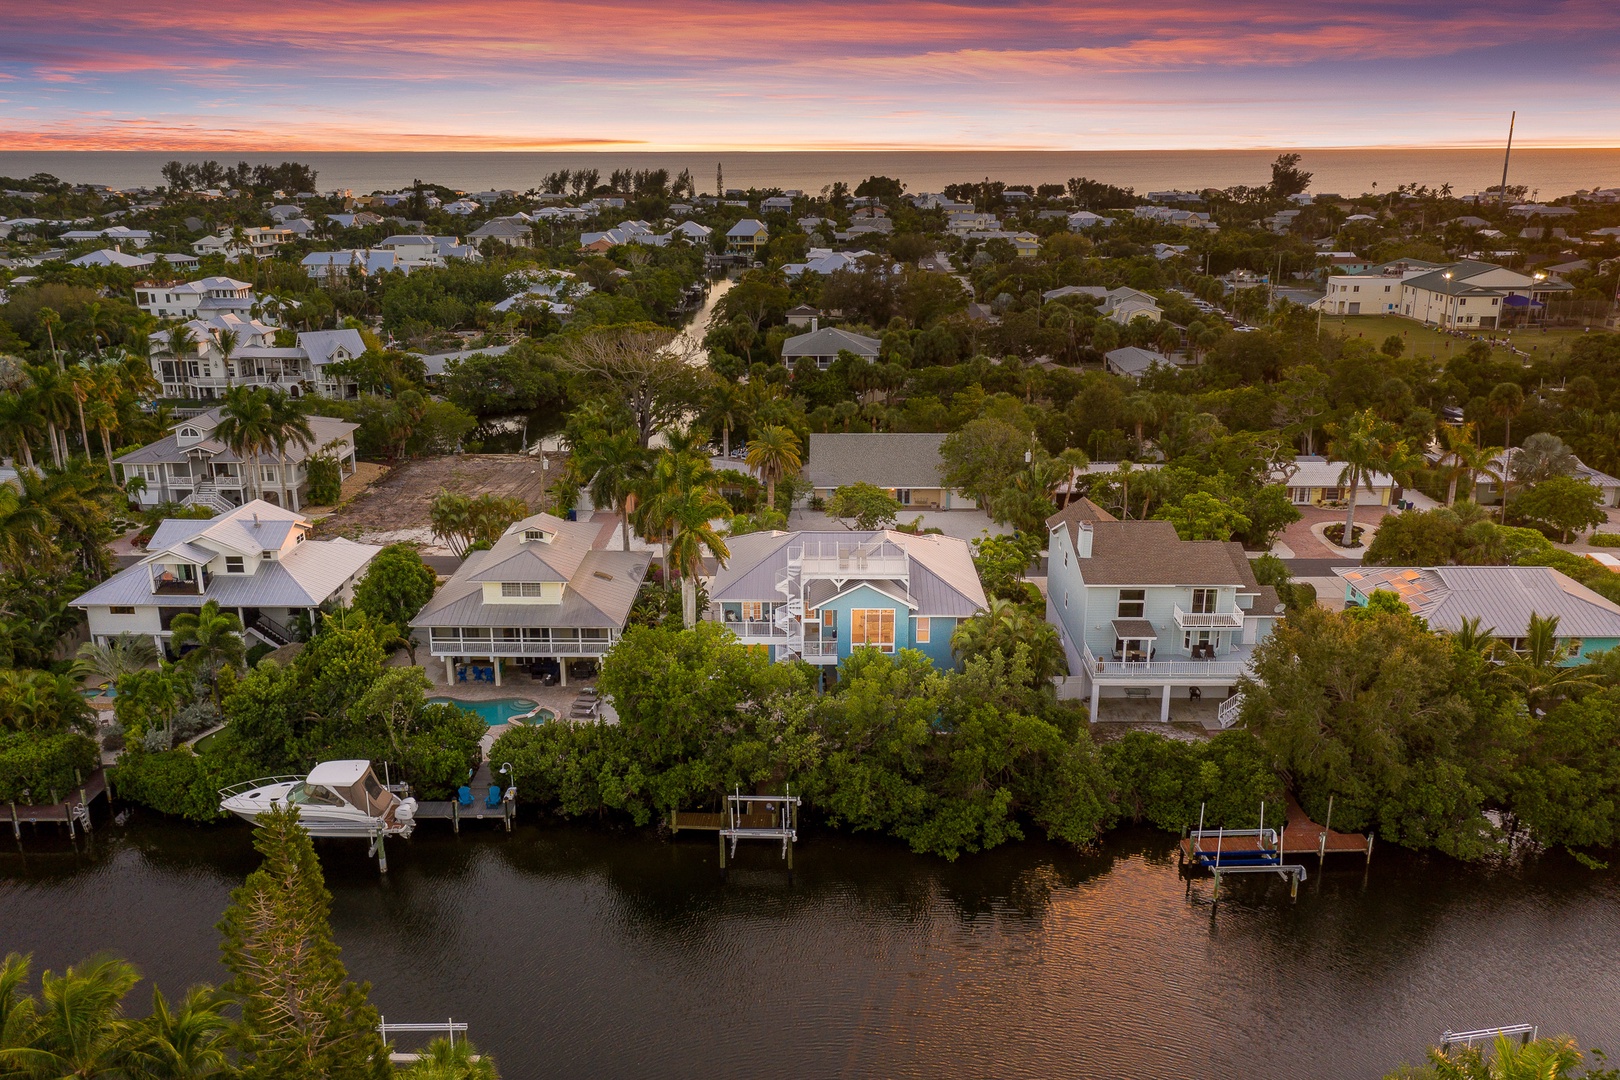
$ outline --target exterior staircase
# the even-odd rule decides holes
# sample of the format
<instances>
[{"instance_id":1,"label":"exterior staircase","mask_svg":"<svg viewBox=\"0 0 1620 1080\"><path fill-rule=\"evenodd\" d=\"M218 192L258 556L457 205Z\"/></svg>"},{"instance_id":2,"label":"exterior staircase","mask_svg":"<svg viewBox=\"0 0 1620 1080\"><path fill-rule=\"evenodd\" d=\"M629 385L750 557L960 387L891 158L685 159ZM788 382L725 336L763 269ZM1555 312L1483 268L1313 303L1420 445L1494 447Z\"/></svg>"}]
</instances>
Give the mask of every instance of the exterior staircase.
<instances>
[{"instance_id":1,"label":"exterior staircase","mask_svg":"<svg viewBox=\"0 0 1620 1080\"><path fill-rule=\"evenodd\" d=\"M219 514L227 513L236 508L220 494L213 482L199 482L191 494L182 502L183 506L204 506Z\"/></svg>"}]
</instances>

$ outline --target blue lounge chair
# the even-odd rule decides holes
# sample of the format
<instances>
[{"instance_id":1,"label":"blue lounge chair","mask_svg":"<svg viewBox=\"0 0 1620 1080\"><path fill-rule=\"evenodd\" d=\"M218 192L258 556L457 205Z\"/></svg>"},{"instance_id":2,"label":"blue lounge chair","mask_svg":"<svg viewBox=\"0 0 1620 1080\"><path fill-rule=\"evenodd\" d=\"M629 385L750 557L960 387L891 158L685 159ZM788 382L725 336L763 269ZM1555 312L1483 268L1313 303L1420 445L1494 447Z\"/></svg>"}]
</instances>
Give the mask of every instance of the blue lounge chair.
<instances>
[{"instance_id":1,"label":"blue lounge chair","mask_svg":"<svg viewBox=\"0 0 1620 1080\"><path fill-rule=\"evenodd\" d=\"M471 807L473 800L471 786L464 785L458 788L457 801L462 808Z\"/></svg>"},{"instance_id":2,"label":"blue lounge chair","mask_svg":"<svg viewBox=\"0 0 1620 1080\"><path fill-rule=\"evenodd\" d=\"M456 668L457 682L464 683L468 681L467 669L465 665L461 665Z\"/></svg>"},{"instance_id":3,"label":"blue lounge chair","mask_svg":"<svg viewBox=\"0 0 1620 1080\"><path fill-rule=\"evenodd\" d=\"M501 800L501 789L498 785L492 784L489 787L486 800L486 807L491 809L499 807Z\"/></svg>"}]
</instances>

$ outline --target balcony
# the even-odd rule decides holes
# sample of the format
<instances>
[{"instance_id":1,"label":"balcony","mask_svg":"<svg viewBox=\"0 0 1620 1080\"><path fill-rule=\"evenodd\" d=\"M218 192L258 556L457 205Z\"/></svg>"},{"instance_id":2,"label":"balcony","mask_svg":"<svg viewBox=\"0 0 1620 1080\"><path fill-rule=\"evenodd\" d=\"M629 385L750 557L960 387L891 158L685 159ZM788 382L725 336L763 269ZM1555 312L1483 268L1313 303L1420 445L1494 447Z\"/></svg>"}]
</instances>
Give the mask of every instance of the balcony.
<instances>
[{"instance_id":1,"label":"balcony","mask_svg":"<svg viewBox=\"0 0 1620 1080\"><path fill-rule=\"evenodd\" d=\"M1249 671L1253 646L1239 646L1233 652L1208 659L1195 659L1184 656L1143 660L1098 659L1087 646L1082 646L1082 657L1088 673L1097 680L1117 685L1137 680L1157 683L1186 681L1191 682L1233 681Z\"/></svg>"},{"instance_id":2,"label":"balcony","mask_svg":"<svg viewBox=\"0 0 1620 1080\"><path fill-rule=\"evenodd\" d=\"M1243 625L1243 614L1239 611L1206 613L1185 611L1178 605L1173 608L1176 625L1181 629L1241 630Z\"/></svg>"},{"instance_id":3,"label":"balcony","mask_svg":"<svg viewBox=\"0 0 1620 1080\"><path fill-rule=\"evenodd\" d=\"M430 633L430 653L434 656L499 656L522 657L591 657L604 655L615 642L607 639L566 639L550 640L530 639L458 637L436 630Z\"/></svg>"},{"instance_id":4,"label":"balcony","mask_svg":"<svg viewBox=\"0 0 1620 1080\"><path fill-rule=\"evenodd\" d=\"M778 626L773 621L752 620L726 620L722 624L744 642L767 640L777 641L784 640L789 636L788 627Z\"/></svg>"},{"instance_id":5,"label":"balcony","mask_svg":"<svg viewBox=\"0 0 1620 1080\"><path fill-rule=\"evenodd\" d=\"M823 578L846 579L855 577L904 578L909 577L909 560L903 549L887 540L846 542L816 541L788 548L789 567L797 567L803 578Z\"/></svg>"},{"instance_id":6,"label":"balcony","mask_svg":"<svg viewBox=\"0 0 1620 1080\"><path fill-rule=\"evenodd\" d=\"M836 663L838 658L838 643L836 639L818 640L810 639L805 641L799 651L801 656L810 663L821 664Z\"/></svg>"}]
</instances>

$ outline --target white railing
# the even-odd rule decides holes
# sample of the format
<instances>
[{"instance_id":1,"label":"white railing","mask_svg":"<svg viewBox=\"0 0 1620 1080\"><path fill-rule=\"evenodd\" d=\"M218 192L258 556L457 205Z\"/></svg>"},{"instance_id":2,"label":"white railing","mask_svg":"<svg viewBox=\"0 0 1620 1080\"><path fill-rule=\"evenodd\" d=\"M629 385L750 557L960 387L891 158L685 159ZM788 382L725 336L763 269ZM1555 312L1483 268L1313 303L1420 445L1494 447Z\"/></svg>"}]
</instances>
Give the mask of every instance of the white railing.
<instances>
[{"instance_id":1,"label":"white railing","mask_svg":"<svg viewBox=\"0 0 1620 1080\"><path fill-rule=\"evenodd\" d=\"M1186 612L1178 605L1173 608L1176 625L1184 629L1225 629L1240 630L1243 624L1243 614L1237 611L1208 613Z\"/></svg>"},{"instance_id":2,"label":"white railing","mask_svg":"<svg viewBox=\"0 0 1620 1080\"><path fill-rule=\"evenodd\" d=\"M1234 679L1247 672L1250 658L1246 654L1212 659L1193 659L1184 657L1135 661L1100 659L1085 645L1082 656L1089 673L1099 678L1110 679L1122 678L1149 681Z\"/></svg>"},{"instance_id":3,"label":"white railing","mask_svg":"<svg viewBox=\"0 0 1620 1080\"><path fill-rule=\"evenodd\" d=\"M821 640L807 639L800 650L801 654L807 659L818 658L836 657L838 653L838 640Z\"/></svg>"},{"instance_id":4,"label":"white railing","mask_svg":"<svg viewBox=\"0 0 1620 1080\"><path fill-rule=\"evenodd\" d=\"M1220 727L1226 729L1234 726L1240 717L1244 696L1240 693L1235 693L1219 705L1217 712L1217 720Z\"/></svg>"},{"instance_id":5,"label":"white railing","mask_svg":"<svg viewBox=\"0 0 1620 1080\"><path fill-rule=\"evenodd\" d=\"M430 641L430 651L432 656L521 656L546 657L599 656L605 654L612 646L613 642L604 640L578 641L533 641L502 639L448 639L433 637Z\"/></svg>"},{"instance_id":6,"label":"white railing","mask_svg":"<svg viewBox=\"0 0 1620 1080\"><path fill-rule=\"evenodd\" d=\"M728 620L723 622L724 626L729 629L740 639L764 638L779 639L789 636L786 625L779 625L772 621L747 620L737 621Z\"/></svg>"},{"instance_id":7,"label":"white railing","mask_svg":"<svg viewBox=\"0 0 1620 1080\"><path fill-rule=\"evenodd\" d=\"M863 541L816 541L790 548L788 554L790 565L797 566L804 577L840 577L863 576L904 577L909 574L909 561L905 552L892 542L867 540Z\"/></svg>"}]
</instances>

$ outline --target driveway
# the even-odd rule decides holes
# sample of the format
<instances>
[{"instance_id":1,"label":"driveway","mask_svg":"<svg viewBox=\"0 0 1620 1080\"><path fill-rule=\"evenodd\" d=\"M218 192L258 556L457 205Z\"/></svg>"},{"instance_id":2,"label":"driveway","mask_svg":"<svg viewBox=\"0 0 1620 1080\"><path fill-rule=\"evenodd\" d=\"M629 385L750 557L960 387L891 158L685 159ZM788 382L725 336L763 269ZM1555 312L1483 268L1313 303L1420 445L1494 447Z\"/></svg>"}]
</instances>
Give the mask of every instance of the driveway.
<instances>
[{"instance_id":1,"label":"driveway","mask_svg":"<svg viewBox=\"0 0 1620 1080\"><path fill-rule=\"evenodd\" d=\"M1363 530L1363 547L1354 549L1340 549L1329 543L1320 535L1324 526L1345 521L1346 510L1307 506L1299 506L1301 518L1287 527L1279 539L1281 545L1287 549L1285 558L1311 560L1334 560L1338 562L1358 563L1374 530ZM1382 506L1357 506L1355 518L1357 526L1376 526L1390 509Z\"/></svg>"}]
</instances>

